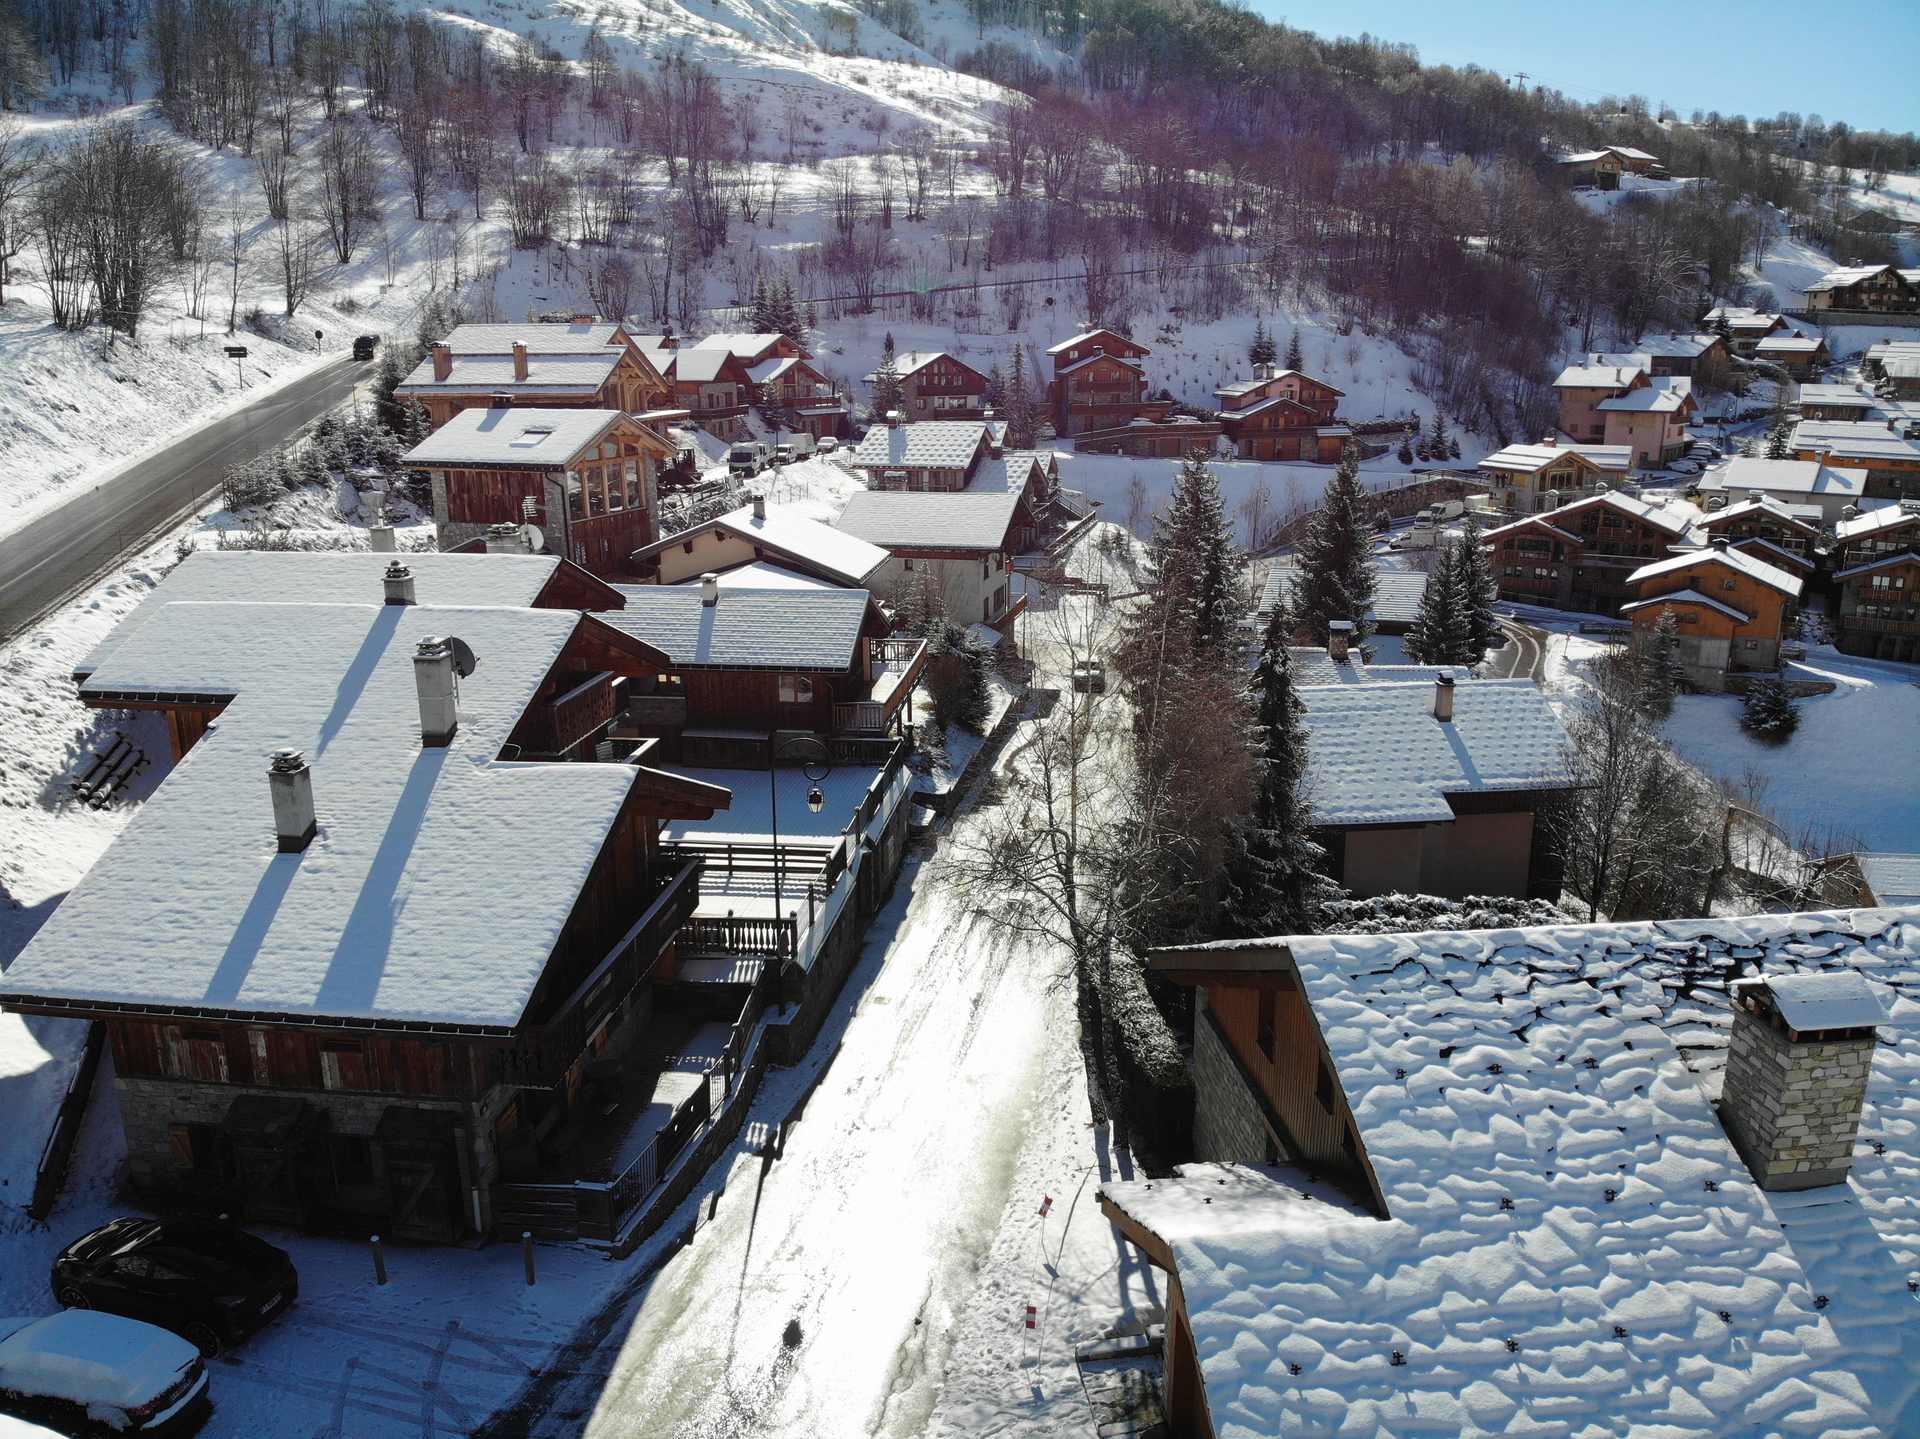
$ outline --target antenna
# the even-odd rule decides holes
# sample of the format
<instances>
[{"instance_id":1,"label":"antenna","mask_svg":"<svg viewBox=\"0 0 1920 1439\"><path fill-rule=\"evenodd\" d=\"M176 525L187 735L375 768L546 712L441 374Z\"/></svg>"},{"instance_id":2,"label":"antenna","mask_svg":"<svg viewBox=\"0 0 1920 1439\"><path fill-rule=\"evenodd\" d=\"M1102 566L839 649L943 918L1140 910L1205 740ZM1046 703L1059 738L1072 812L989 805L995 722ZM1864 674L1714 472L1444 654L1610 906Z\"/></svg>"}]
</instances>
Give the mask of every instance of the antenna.
<instances>
[{"instance_id":1,"label":"antenna","mask_svg":"<svg viewBox=\"0 0 1920 1439\"><path fill-rule=\"evenodd\" d=\"M454 658L454 665L457 675L462 678L470 676L477 667L477 659L471 647L457 637L446 638L447 645L451 648Z\"/></svg>"}]
</instances>

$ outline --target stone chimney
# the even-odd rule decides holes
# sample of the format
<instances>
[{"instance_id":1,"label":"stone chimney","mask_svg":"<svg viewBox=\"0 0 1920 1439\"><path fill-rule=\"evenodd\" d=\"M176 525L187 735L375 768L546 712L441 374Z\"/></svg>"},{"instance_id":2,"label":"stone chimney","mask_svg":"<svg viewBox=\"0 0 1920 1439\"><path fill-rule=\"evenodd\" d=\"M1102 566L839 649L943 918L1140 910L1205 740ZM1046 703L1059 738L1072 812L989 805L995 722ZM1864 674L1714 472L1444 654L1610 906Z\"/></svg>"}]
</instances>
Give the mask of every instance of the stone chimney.
<instances>
[{"instance_id":1,"label":"stone chimney","mask_svg":"<svg viewBox=\"0 0 1920 1439\"><path fill-rule=\"evenodd\" d=\"M434 381L443 383L449 379L452 365L452 353L449 346L444 343L435 343L431 348Z\"/></svg>"},{"instance_id":2,"label":"stone chimney","mask_svg":"<svg viewBox=\"0 0 1920 1439\"><path fill-rule=\"evenodd\" d=\"M516 383L524 383L528 376L528 351L524 342L513 342L512 351L514 379Z\"/></svg>"},{"instance_id":3,"label":"stone chimney","mask_svg":"<svg viewBox=\"0 0 1920 1439\"><path fill-rule=\"evenodd\" d=\"M449 744L457 731L457 682L453 648L446 638L429 636L419 640L414 658L416 683L423 747L442 747Z\"/></svg>"},{"instance_id":4,"label":"stone chimney","mask_svg":"<svg viewBox=\"0 0 1920 1439\"><path fill-rule=\"evenodd\" d=\"M703 607L713 607L717 605L719 594L717 573L709 572L701 574L701 594Z\"/></svg>"},{"instance_id":5,"label":"stone chimney","mask_svg":"<svg viewBox=\"0 0 1920 1439\"><path fill-rule=\"evenodd\" d=\"M274 752L270 762L269 779L279 852L285 853L301 852L308 846L316 831L316 819L310 769L302 752L294 749L282 749Z\"/></svg>"},{"instance_id":6,"label":"stone chimney","mask_svg":"<svg viewBox=\"0 0 1920 1439\"><path fill-rule=\"evenodd\" d=\"M416 603L416 590L413 572L404 562L397 559L390 562L383 575L386 603L392 605L411 605Z\"/></svg>"},{"instance_id":7,"label":"stone chimney","mask_svg":"<svg viewBox=\"0 0 1920 1439\"><path fill-rule=\"evenodd\" d=\"M1327 650L1331 660L1336 663L1347 663L1349 659L1351 638L1354 627L1353 622L1343 619L1333 619L1328 622Z\"/></svg>"},{"instance_id":8,"label":"stone chimney","mask_svg":"<svg viewBox=\"0 0 1920 1439\"><path fill-rule=\"evenodd\" d=\"M526 554L531 551L523 528L511 522L499 522L489 526L484 541L486 554Z\"/></svg>"},{"instance_id":9,"label":"stone chimney","mask_svg":"<svg viewBox=\"0 0 1920 1439\"><path fill-rule=\"evenodd\" d=\"M1455 680L1450 676L1444 674L1436 677L1432 714L1435 719L1443 723L1452 723L1454 713Z\"/></svg>"},{"instance_id":10,"label":"stone chimney","mask_svg":"<svg viewBox=\"0 0 1920 1439\"><path fill-rule=\"evenodd\" d=\"M1733 1014L1720 1111L1727 1132L1761 1189L1773 1191L1806 1189L1843 1182L1849 1171L1876 1044L1875 1027L1886 1021L1882 1005L1865 979L1854 970L1792 973L1740 980L1732 986Z\"/></svg>"},{"instance_id":11,"label":"stone chimney","mask_svg":"<svg viewBox=\"0 0 1920 1439\"><path fill-rule=\"evenodd\" d=\"M756 493L752 498L752 518L756 521L764 522L766 518L766 512L765 495Z\"/></svg>"}]
</instances>

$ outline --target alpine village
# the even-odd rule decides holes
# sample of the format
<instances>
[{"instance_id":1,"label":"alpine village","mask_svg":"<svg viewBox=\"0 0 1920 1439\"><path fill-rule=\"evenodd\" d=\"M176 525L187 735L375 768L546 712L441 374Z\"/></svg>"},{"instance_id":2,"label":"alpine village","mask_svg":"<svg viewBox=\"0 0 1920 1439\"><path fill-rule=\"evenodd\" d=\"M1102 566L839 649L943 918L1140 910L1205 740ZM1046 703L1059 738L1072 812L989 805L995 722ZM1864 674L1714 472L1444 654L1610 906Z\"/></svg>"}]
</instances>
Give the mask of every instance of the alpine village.
<instances>
[{"instance_id":1,"label":"alpine village","mask_svg":"<svg viewBox=\"0 0 1920 1439\"><path fill-rule=\"evenodd\" d=\"M1630 48L1555 10L1217 0L603 0L0 0L0 1435L540 1439L1920 1439L1920 9L1843 3L1813 56L1798 8L1668 7Z\"/></svg>"}]
</instances>

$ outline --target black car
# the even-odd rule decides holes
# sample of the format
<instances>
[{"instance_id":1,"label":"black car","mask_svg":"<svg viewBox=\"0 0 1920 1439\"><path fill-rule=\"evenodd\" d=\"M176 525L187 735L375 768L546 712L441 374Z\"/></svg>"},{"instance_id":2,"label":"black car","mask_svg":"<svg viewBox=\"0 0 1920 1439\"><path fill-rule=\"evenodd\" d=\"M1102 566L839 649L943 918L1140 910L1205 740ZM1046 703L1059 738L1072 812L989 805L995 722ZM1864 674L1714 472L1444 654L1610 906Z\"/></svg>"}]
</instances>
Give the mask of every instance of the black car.
<instances>
[{"instance_id":1,"label":"black car","mask_svg":"<svg viewBox=\"0 0 1920 1439\"><path fill-rule=\"evenodd\" d=\"M377 344L377 337L372 335L361 335L354 340L352 353L355 360L369 360L373 358Z\"/></svg>"},{"instance_id":2,"label":"black car","mask_svg":"<svg viewBox=\"0 0 1920 1439\"><path fill-rule=\"evenodd\" d=\"M54 1262L51 1285L56 1301L71 1308L95 1309L148 1321L181 1335L209 1356L243 1340L292 1304L298 1293L297 1272L285 1252L223 1221L199 1219L157 1220L130 1217L116 1220L70 1244Z\"/></svg>"}]
</instances>

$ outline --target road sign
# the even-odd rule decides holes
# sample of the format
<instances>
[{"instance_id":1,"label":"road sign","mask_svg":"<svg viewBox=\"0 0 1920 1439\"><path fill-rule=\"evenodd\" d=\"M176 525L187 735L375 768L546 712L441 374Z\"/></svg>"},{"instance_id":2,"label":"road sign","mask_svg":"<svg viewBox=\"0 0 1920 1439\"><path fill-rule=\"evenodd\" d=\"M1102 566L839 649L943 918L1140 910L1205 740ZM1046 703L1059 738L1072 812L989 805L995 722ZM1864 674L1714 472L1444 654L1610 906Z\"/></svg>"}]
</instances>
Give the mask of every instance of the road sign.
<instances>
[{"instance_id":1,"label":"road sign","mask_svg":"<svg viewBox=\"0 0 1920 1439\"><path fill-rule=\"evenodd\" d=\"M249 357L249 350L247 346L231 345L225 347L225 353L228 358L243 359Z\"/></svg>"}]
</instances>

